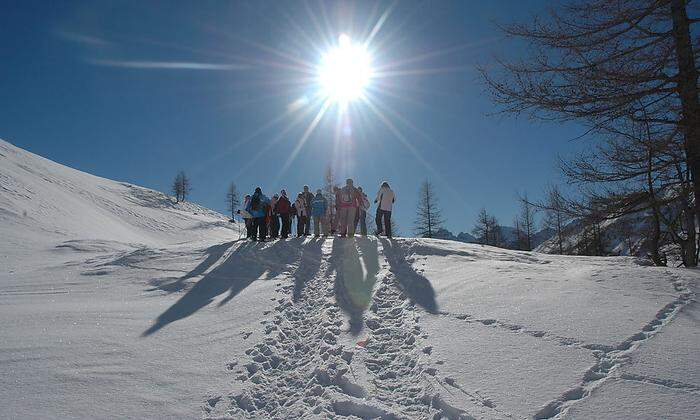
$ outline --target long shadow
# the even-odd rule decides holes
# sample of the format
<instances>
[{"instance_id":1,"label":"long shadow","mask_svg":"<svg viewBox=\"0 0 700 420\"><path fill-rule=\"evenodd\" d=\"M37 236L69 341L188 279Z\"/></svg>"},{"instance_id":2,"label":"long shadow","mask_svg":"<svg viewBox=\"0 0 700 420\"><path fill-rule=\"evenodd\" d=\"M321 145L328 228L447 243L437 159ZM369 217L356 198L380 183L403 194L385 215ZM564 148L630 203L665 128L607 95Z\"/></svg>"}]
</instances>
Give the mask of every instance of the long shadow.
<instances>
[{"instance_id":1,"label":"long shadow","mask_svg":"<svg viewBox=\"0 0 700 420\"><path fill-rule=\"evenodd\" d=\"M231 253L229 257L204 276L180 299L158 317L153 325L144 332L141 336L149 336L172 322L188 317L209 304L218 296L227 292L229 294L218 304L221 306L228 302L261 276L267 272L266 278L272 278L284 271L290 262L290 257L295 259L301 250L297 247L292 247L285 242L280 241L268 246L249 242L243 243Z\"/></svg>"},{"instance_id":2,"label":"long shadow","mask_svg":"<svg viewBox=\"0 0 700 420\"><path fill-rule=\"evenodd\" d=\"M350 332L354 335L358 335L364 326L363 313L369 307L376 278L379 268L377 245L376 241L364 238L359 240L360 253L356 245L355 239L339 240L334 241L331 259L331 267L336 271L334 290L337 304L349 317Z\"/></svg>"},{"instance_id":3,"label":"long shadow","mask_svg":"<svg viewBox=\"0 0 700 420\"><path fill-rule=\"evenodd\" d=\"M325 240L326 239L313 239L302 248L300 264L294 272L293 276L294 278L293 301L296 302L300 299L302 292L307 282L313 278L320 269L322 258L322 246Z\"/></svg>"},{"instance_id":4,"label":"long shadow","mask_svg":"<svg viewBox=\"0 0 700 420\"><path fill-rule=\"evenodd\" d=\"M435 296L435 292L428 279L416 272L410 264L406 260L407 256L404 250L396 242L385 239L381 239L383 247L384 255L390 266L390 270L395 276L400 285L411 301L419 305L430 313L436 313L438 308Z\"/></svg>"},{"instance_id":5,"label":"long shadow","mask_svg":"<svg viewBox=\"0 0 700 420\"><path fill-rule=\"evenodd\" d=\"M161 280L153 280L150 282L154 287L148 291L161 290L172 293L183 290L187 285L187 280L200 275L206 271L222 257L233 245L237 241L232 241L211 246L205 250L206 258L192 270L183 276L171 281L166 281L169 279L173 279L172 277Z\"/></svg>"}]
</instances>

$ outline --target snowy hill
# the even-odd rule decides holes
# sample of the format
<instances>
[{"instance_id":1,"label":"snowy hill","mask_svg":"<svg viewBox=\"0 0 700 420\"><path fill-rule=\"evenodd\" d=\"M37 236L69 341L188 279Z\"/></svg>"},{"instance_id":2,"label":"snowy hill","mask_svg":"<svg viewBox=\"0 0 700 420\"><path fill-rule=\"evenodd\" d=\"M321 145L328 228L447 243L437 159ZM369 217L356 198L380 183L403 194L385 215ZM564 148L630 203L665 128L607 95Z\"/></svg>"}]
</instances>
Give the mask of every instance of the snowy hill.
<instances>
[{"instance_id":1,"label":"snowy hill","mask_svg":"<svg viewBox=\"0 0 700 420\"><path fill-rule=\"evenodd\" d=\"M69 246L71 241L105 241L152 245L162 243L172 243L198 236L210 227L220 227L222 234L231 234L225 216L191 203L176 204L173 199L159 192L125 183L121 183L90 175L61 165L18 148L0 139L0 236L12 244L22 248L30 247L34 244L42 246L51 241L66 242Z\"/></svg>"},{"instance_id":2,"label":"snowy hill","mask_svg":"<svg viewBox=\"0 0 700 420\"><path fill-rule=\"evenodd\" d=\"M0 272L0 418L355 418L416 419L596 418L696 418L700 407L698 271L647 266L634 257L573 257L515 251L445 240L364 238L298 238L261 244L240 240L222 216L193 205L175 205L160 193L84 174L2 143L0 149L0 235Z\"/></svg>"}]
</instances>

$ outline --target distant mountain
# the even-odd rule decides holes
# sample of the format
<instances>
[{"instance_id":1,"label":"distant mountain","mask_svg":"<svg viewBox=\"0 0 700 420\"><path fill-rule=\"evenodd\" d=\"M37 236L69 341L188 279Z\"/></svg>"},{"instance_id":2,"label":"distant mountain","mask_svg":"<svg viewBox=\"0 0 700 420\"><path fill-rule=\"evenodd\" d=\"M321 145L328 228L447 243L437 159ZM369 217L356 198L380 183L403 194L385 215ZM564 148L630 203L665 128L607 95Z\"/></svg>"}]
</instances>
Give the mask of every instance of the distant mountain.
<instances>
[{"instance_id":1,"label":"distant mountain","mask_svg":"<svg viewBox=\"0 0 700 420\"><path fill-rule=\"evenodd\" d=\"M461 232L455 236L452 232L448 230L443 228L436 232L434 237L438 239L443 239L456 241L466 243L478 243L477 239L472 235L466 232Z\"/></svg>"},{"instance_id":2,"label":"distant mountain","mask_svg":"<svg viewBox=\"0 0 700 420\"><path fill-rule=\"evenodd\" d=\"M439 239L443 239L466 243L479 243L478 239L471 234L466 232L461 232L456 235L444 228L437 231L434 237ZM517 235L517 231L514 227L508 226L501 226L501 232L507 247L514 248L518 241ZM542 230L535 232L531 240L533 249L549 239L553 236L554 231L550 229L542 229Z\"/></svg>"}]
</instances>

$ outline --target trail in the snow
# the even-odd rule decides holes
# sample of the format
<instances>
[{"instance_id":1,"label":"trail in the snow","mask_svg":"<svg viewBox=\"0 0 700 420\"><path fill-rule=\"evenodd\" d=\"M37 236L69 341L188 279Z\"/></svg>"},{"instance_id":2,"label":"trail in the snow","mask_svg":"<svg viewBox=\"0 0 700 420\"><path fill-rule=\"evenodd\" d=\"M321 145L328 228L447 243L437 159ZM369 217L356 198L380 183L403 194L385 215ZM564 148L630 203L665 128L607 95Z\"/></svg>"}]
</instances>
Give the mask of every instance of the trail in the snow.
<instances>
[{"instance_id":1,"label":"trail in the snow","mask_svg":"<svg viewBox=\"0 0 700 420\"><path fill-rule=\"evenodd\" d=\"M594 354L598 360L585 374L580 384L566 391L557 399L551 402L534 415L534 419L562 419L573 405L589 397L591 393L609 379L615 376L620 367L628 361L629 355L660 332L662 328L671 322L674 318L686 305L695 300L695 294L680 281L675 279L672 283L679 296L671 302L664 306L656 315L653 320L646 324L641 331L628 338L615 347L607 349L603 348L597 349L592 345L585 347L593 350ZM685 384L672 383L670 386L679 388ZM644 378L633 377L637 380L644 380ZM695 392L698 389L690 389Z\"/></svg>"},{"instance_id":2,"label":"trail in the snow","mask_svg":"<svg viewBox=\"0 0 700 420\"><path fill-rule=\"evenodd\" d=\"M429 367L430 350L422 342L428 336L421 332L418 322L421 310L391 269L391 263L383 257L383 247L374 239L365 238L353 241L345 240L311 239L303 243L301 261L293 275L294 283L280 284L278 291L280 296L271 322L264 322L265 338L247 350L248 361L230 368L237 371L237 379L246 383L243 391L232 395L212 398L205 403L204 410L208 417L247 418L295 418L340 417L397 419L420 418L471 419L470 414L447 403L438 391L450 393L447 384L457 393L460 386L438 379L437 369ZM487 402L474 400L466 392L460 399L468 399L482 410L493 410ZM364 346L354 346L358 339Z\"/></svg>"}]
</instances>

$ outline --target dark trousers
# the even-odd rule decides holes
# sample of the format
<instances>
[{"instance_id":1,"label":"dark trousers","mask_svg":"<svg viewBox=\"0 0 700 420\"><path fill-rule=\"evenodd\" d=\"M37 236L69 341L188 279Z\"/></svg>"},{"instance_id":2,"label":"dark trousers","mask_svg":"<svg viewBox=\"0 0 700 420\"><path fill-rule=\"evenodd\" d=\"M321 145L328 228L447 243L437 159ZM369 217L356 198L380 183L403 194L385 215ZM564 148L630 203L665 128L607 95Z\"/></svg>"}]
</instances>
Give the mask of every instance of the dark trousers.
<instances>
[{"instance_id":1,"label":"dark trousers","mask_svg":"<svg viewBox=\"0 0 700 420\"><path fill-rule=\"evenodd\" d=\"M271 238L275 238L279 236L280 224L278 215L273 215L271 216L270 225L270 229L269 233Z\"/></svg>"},{"instance_id":2,"label":"dark trousers","mask_svg":"<svg viewBox=\"0 0 700 420\"><path fill-rule=\"evenodd\" d=\"M265 221L265 217L253 218L252 240L256 240L264 241L266 236L267 226Z\"/></svg>"},{"instance_id":3,"label":"dark trousers","mask_svg":"<svg viewBox=\"0 0 700 420\"><path fill-rule=\"evenodd\" d=\"M291 222L290 215L288 214L282 214L281 217L281 237L286 239L289 235L291 230Z\"/></svg>"},{"instance_id":4,"label":"dark trousers","mask_svg":"<svg viewBox=\"0 0 700 420\"><path fill-rule=\"evenodd\" d=\"M297 219L297 236L303 236L304 234L304 229L306 225L307 221L308 218L304 216L299 216L298 214Z\"/></svg>"},{"instance_id":5,"label":"dark trousers","mask_svg":"<svg viewBox=\"0 0 700 420\"><path fill-rule=\"evenodd\" d=\"M306 216L302 219L304 219L304 226L303 233L304 235L308 235L310 234L311 218L310 216Z\"/></svg>"},{"instance_id":6,"label":"dark trousers","mask_svg":"<svg viewBox=\"0 0 700 420\"><path fill-rule=\"evenodd\" d=\"M250 238L252 237L253 219L247 218L243 220L245 220L246 234L246 238Z\"/></svg>"},{"instance_id":7,"label":"dark trousers","mask_svg":"<svg viewBox=\"0 0 700 420\"><path fill-rule=\"evenodd\" d=\"M360 228L359 230L362 236L366 236L367 234L366 216L367 216L366 210L360 209L358 209L358 210L355 221L355 228L356 232L358 223Z\"/></svg>"},{"instance_id":8,"label":"dark trousers","mask_svg":"<svg viewBox=\"0 0 700 420\"><path fill-rule=\"evenodd\" d=\"M385 211L378 208L375 221L377 226L378 233L385 232L387 237L392 237L391 226L391 211Z\"/></svg>"}]
</instances>

